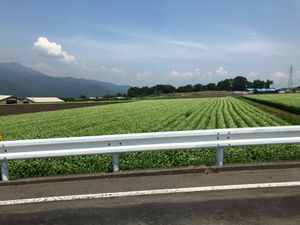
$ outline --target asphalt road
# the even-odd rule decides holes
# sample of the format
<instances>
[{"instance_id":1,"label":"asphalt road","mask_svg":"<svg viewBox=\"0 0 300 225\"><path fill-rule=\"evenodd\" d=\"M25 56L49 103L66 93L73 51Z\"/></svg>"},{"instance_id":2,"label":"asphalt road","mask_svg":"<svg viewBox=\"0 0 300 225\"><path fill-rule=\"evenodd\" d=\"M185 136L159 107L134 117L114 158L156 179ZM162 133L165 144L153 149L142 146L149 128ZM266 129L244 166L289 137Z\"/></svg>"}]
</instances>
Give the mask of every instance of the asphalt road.
<instances>
[{"instance_id":1,"label":"asphalt road","mask_svg":"<svg viewBox=\"0 0 300 225\"><path fill-rule=\"evenodd\" d=\"M63 201L0 206L0 224L120 224L137 224L141 225L150 224L266 224L300 224L300 185L290 187L278 187L235 190L225 190L153 195L106 198L82 200ZM10 200L71 195L75 195L134 191L194 187L206 187L226 185L285 182L300 181L300 168L292 169L262 170L200 174L189 174L136 177L99 179L76 181L71 181L8 186L0 186L0 202Z\"/></svg>"}]
</instances>

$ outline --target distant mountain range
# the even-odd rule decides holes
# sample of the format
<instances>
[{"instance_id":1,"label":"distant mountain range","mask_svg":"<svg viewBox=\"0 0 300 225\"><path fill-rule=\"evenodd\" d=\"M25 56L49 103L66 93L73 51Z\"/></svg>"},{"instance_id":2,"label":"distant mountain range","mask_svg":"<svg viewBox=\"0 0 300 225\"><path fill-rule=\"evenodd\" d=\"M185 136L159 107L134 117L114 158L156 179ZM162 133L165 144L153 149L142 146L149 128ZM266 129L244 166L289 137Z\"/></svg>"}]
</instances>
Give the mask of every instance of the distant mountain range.
<instances>
[{"instance_id":1,"label":"distant mountain range","mask_svg":"<svg viewBox=\"0 0 300 225\"><path fill-rule=\"evenodd\" d=\"M43 96L47 97L54 96L63 98L70 97L78 98L80 95L91 96L103 96L109 94L126 93L130 86L125 86L117 85L110 83L93 80L73 78L74 77L55 77L49 76L39 72L15 62L11 62L9 63L0 63L0 95L13 95L21 97L32 96Z\"/></svg>"}]
</instances>

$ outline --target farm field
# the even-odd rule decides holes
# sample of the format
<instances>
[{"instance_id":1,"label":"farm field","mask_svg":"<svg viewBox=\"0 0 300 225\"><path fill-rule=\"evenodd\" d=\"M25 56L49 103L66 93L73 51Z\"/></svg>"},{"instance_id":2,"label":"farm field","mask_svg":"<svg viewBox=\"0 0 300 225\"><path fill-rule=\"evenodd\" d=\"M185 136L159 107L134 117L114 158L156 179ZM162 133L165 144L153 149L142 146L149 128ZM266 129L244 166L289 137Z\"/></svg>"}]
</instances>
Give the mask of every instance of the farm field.
<instances>
[{"instance_id":1,"label":"farm field","mask_svg":"<svg viewBox=\"0 0 300 225\"><path fill-rule=\"evenodd\" d=\"M107 104L121 103L121 101L103 101L99 102L76 102L74 103L70 102L51 104L30 104L10 105L0 105L0 116L11 115L22 114L27 113L40 112L58 110L87 107L94 106L106 105Z\"/></svg>"},{"instance_id":2,"label":"farm field","mask_svg":"<svg viewBox=\"0 0 300 225\"><path fill-rule=\"evenodd\" d=\"M123 104L105 105L105 106L36 113L24 115L4 116L0 118L0 133L8 140L43 138L113 134L184 130L207 129L234 127L246 127L269 126L290 125L287 122L264 112L238 99L230 97L222 98L182 99L140 101ZM100 155L98 156L90 156L37 160L17 161L11 162L10 172L13 178L78 173L103 172L111 171L111 155ZM213 165L215 161L215 150L193 150L161 152L137 153L125 154L121 156L120 166L121 170L198 165ZM225 150L225 163L261 161L282 160L300 160L300 148L296 145L265 146L242 148L229 148Z\"/></svg>"},{"instance_id":3,"label":"farm field","mask_svg":"<svg viewBox=\"0 0 300 225\"><path fill-rule=\"evenodd\" d=\"M268 94L256 95L246 96L245 98L267 105L281 109L297 114L300 114L300 93L292 93L288 94Z\"/></svg>"}]
</instances>

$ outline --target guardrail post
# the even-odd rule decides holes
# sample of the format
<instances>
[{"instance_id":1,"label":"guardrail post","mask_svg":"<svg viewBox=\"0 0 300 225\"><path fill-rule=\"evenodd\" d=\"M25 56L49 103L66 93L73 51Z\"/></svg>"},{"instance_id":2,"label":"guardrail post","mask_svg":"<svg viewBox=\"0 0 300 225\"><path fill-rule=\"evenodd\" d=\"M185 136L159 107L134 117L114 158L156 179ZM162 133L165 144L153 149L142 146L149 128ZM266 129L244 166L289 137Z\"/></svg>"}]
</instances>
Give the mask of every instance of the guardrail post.
<instances>
[{"instance_id":1,"label":"guardrail post","mask_svg":"<svg viewBox=\"0 0 300 225\"><path fill-rule=\"evenodd\" d=\"M112 154L113 164L113 172L118 172L119 170L119 154L118 153L114 153Z\"/></svg>"},{"instance_id":2,"label":"guardrail post","mask_svg":"<svg viewBox=\"0 0 300 225\"><path fill-rule=\"evenodd\" d=\"M216 156L217 165L220 166L224 165L223 164L224 156L224 147L220 147L217 151Z\"/></svg>"},{"instance_id":3,"label":"guardrail post","mask_svg":"<svg viewBox=\"0 0 300 225\"><path fill-rule=\"evenodd\" d=\"M1 171L2 181L8 181L9 179L9 165L8 160L5 160L1 161Z\"/></svg>"}]
</instances>

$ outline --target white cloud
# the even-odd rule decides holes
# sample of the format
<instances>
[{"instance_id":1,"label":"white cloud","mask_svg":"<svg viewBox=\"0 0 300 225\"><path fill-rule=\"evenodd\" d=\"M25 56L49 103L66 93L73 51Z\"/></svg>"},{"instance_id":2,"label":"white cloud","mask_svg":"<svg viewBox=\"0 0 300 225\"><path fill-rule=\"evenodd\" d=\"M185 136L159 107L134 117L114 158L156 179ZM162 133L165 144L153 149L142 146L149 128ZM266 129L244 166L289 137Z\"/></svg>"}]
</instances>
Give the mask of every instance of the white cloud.
<instances>
[{"instance_id":1,"label":"white cloud","mask_svg":"<svg viewBox=\"0 0 300 225\"><path fill-rule=\"evenodd\" d=\"M75 57L68 53L64 51L63 50L61 45L55 42L51 42L45 37L39 37L35 43L34 44L34 49L38 51L43 56L56 58L62 61L70 63L71 62L76 62Z\"/></svg>"},{"instance_id":2,"label":"white cloud","mask_svg":"<svg viewBox=\"0 0 300 225\"><path fill-rule=\"evenodd\" d=\"M111 74L122 75L126 73L124 71L120 69L115 67L109 68L105 66L101 65L103 66L100 66L100 70L106 72L113 73Z\"/></svg>"},{"instance_id":3,"label":"white cloud","mask_svg":"<svg viewBox=\"0 0 300 225\"><path fill-rule=\"evenodd\" d=\"M194 84L198 83L205 84L213 82L215 83L219 81L225 77L221 77L216 72L206 71L200 70L199 68L195 68L195 69L190 71L184 72L179 72L176 70L171 70L165 78L166 83L170 83L179 86L187 84ZM223 73L221 74L224 74L224 69L223 67Z\"/></svg>"},{"instance_id":4,"label":"white cloud","mask_svg":"<svg viewBox=\"0 0 300 225\"><path fill-rule=\"evenodd\" d=\"M33 69L39 71L48 75L53 75L57 73L57 72L56 68L55 68L51 66L46 63L38 62L40 63L33 64L29 64L25 65L28 66Z\"/></svg>"},{"instance_id":5,"label":"white cloud","mask_svg":"<svg viewBox=\"0 0 300 225\"><path fill-rule=\"evenodd\" d=\"M108 71L110 69L108 69L104 66L100 66L100 70L104 71Z\"/></svg>"},{"instance_id":6,"label":"white cloud","mask_svg":"<svg viewBox=\"0 0 300 225\"><path fill-rule=\"evenodd\" d=\"M170 71L168 75L168 77L179 78L201 78L209 74L206 72L200 72L202 71L198 68L197 68L192 71L183 72L181 73L175 70Z\"/></svg>"},{"instance_id":7,"label":"white cloud","mask_svg":"<svg viewBox=\"0 0 300 225\"><path fill-rule=\"evenodd\" d=\"M200 73L202 71L198 68L196 68L195 71L195 73Z\"/></svg>"},{"instance_id":8,"label":"white cloud","mask_svg":"<svg viewBox=\"0 0 300 225\"><path fill-rule=\"evenodd\" d=\"M194 72L185 72L180 75L183 77L193 77L195 75Z\"/></svg>"},{"instance_id":9,"label":"white cloud","mask_svg":"<svg viewBox=\"0 0 300 225\"><path fill-rule=\"evenodd\" d=\"M288 82L288 74L287 74L283 72L277 71L279 72L275 72L271 74L270 74L268 79L269 79L273 80L275 85L277 86L275 87L286 87Z\"/></svg>"},{"instance_id":10,"label":"white cloud","mask_svg":"<svg viewBox=\"0 0 300 225\"><path fill-rule=\"evenodd\" d=\"M287 78L288 76L286 73L282 72L276 72L270 75L272 76L270 77L278 79Z\"/></svg>"},{"instance_id":11,"label":"white cloud","mask_svg":"<svg viewBox=\"0 0 300 225\"><path fill-rule=\"evenodd\" d=\"M248 53L267 54L276 54L278 49L280 48L282 44L278 42L268 40L252 40L250 41L238 42L225 45L225 50L230 53L234 53L241 54Z\"/></svg>"},{"instance_id":12,"label":"white cloud","mask_svg":"<svg viewBox=\"0 0 300 225\"><path fill-rule=\"evenodd\" d=\"M247 75L247 77L253 79L257 77L258 77L257 73L256 73L252 71L253 72L249 72Z\"/></svg>"},{"instance_id":13,"label":"white cloud","mask_svg":"<svg viewBox=\"0 0 300 225\"><path fill-rule=\"evenodd\" d=\"M135 32L129 32L125 29L126 35L133 36L128 38L125 42L120 41L116 42L101 38L92 40L84 36L74 37L70 39L60 39L59 43L50 42L46 39L51 46L42 50L42 54L62 59L63 54L58 53L66 49L65 42L77 48L75 52L81 52L82 56L81 58L88 62L90 59L89 68L82 71L75 69L68 74L72 75L75 73L82 77L83 73L87 76L108 81L149 85L163 82L181 85L185 83L200 83L217 82L220 80L237 75L238 71L247 71L249 79L273 79L277 83L274 78L282 76L275 73L271 76L268 65L274 65L278 62L293 61L294 55L298 54L297 48L290 52L291 45L298 47L293 43L288 43L283 40L274 39L277 37L265 37L256 32L245 30L231 31L226 28L220 34L224 31L226 38L219 38L223 35L210 39L204 38L200 35L196 36L171 36L161 36L161 34L155 34L141 33L135 36ZM300 77L295 71L294 81ZM53 60L53 62L59 72L63 69L58 67ZM76 66L81 66L78 58ZM125 74L121 67L127 68ZM287 83L283 77L281 83ZM263 65L260 69L261 62L267 62ZM275 67L279 70L285 71L280 67ZM255 69L257 62L259 67ZM234 34L229 36L225 33ZM138 62L138 65L131 62ZM62 64L59 66L68 66ZM60 74L66 74L64 71ZM197 66L201 66L201 70ZM233 71L235 67L237 71ZM276 68L273 72L277 72ZM152 69L151 66L155 65Z\"/></svg>"},{"instance_id":14,"label":"white cloud","mask_svg":"<svg viewBox=\"0 0 300 225\"><path fill-rule=\"evenodd\" d=\"M174 70L173 70L167 75L170 77L179 77L182 75L180 73Z\"/></svg>"},{"instance_id":15,"label":"white cloud","mask_svg":"<svg viewBox=\"0 0 300 225\"><path fill-rule=\"evenodd\" d=\"M120 75L124 74L124 71L115 67L114 67L110 69L111 72L115 74L120 74Z\"/></svg>"},{"instance_id":16,"label":"white cloud","mask_svg":"<svg viewBox=\"0 0 300 225\"><path fill-rule=\"evenodd\" d=\"M167 41L167 43L172 44L183 47L191 48L202 49L207 49L207 46L205 44L197 42L191 42L181 41L173 40L171 41Z\"/></svg>"},{"instance_id":17,"label":"white cloud","mask_svg":"<svg viewBox=\"0 0 300 225\"><path fill-rule=\"evenodd\" d=\"M216 74L219 75L225 76L227 73L227 71L221 66L216 69Z\"/></svg>"},{"instance_id":18,"label":"white cloud","mask_svg":"<svg viewBox=\"0 0 300 225\"><path fill-rule=\"evenodd\" d=\"M186 72L180 73L174 70L173 70L167 75L170 77L184 78L188 78L196 76L195 75L195 73L193 72Z\"/></svg>"},{"instance_id":19,"label":"white cloud","mask_svg":"<svg viewBox=\"0 0 300 225\"><path fill-rule=\"evenodd\" d=\"M268 79L269 79L273 80L276 87L287 87L289 78L289 74L287 72L283 72L280 71L276 72L275 72L269 75ZM293 79L293 85L295 86L299 86L300 84L300 76L297 76L297 70L294 74Z\"/></svg>"},{"instance_id":20,"label":"white cloud","mask_svg":"<svg viewBox=\"0 0 300 225\"><path fill-rule=\"evenodd\" d=\"M126 41L125 43L119 42L118 43L101 40L91 40L84 37L78 37L71 40L72 43L84 51L90 51L89 57L96 57L101 59L120 60L136 59L143 60L147 59L164 60L197 60L207 60L211 61L216 60L220 63L221 59L223 62L228 60L235 61L245 60L245 57L251 57L252 60L256 60L260 57L280 57L290 52L289 44L278 40L266 38L254 32L247 32L235 35L233 39L208 40L198 37L190 40L182 39L170 39L166 37L151 35L139 35L131 42Z\"/></svg>"},{"instance_id":21,"label":"white cloud","mask_svg":"<svg viewBox=\"0 0 300 225\"><path fill-rule=\"evenodd\" d=\"M144 71L142 72L138 72L137 77L137 78L139 81L142 80L149 78L151 74L150 71Z\"/></svg>"}]
</instances>

